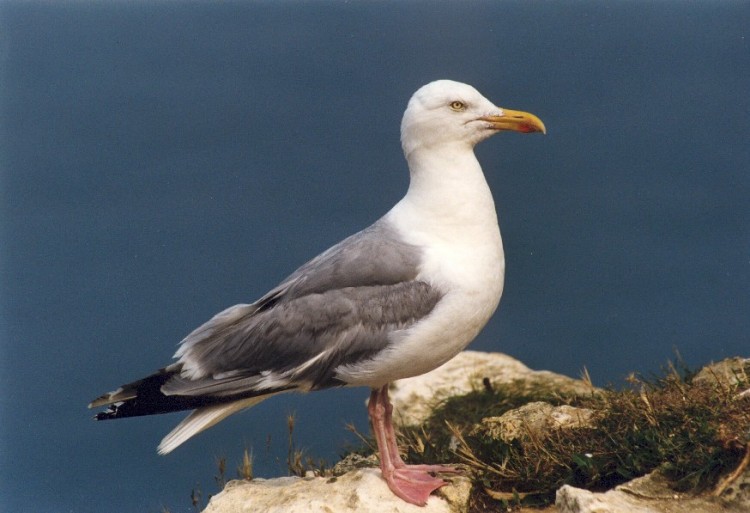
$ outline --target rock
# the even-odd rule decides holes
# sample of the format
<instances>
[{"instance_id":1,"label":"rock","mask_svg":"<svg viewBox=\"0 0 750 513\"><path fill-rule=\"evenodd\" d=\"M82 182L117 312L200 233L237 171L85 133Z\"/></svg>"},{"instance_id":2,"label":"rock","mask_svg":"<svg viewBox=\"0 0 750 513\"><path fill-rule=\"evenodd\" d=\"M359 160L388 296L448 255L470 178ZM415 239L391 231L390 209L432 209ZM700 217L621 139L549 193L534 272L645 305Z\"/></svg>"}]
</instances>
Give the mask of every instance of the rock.
<instances>
[{"instance_id":1,"label":"rock","mask_svg":"<svg viewBox=\"0 0 750 513\"><path fill-rule=\"evenodd\" d=\"M750 358L745 358L735 357L723 360L717 363L713 363L702 368L693 378L693 383L711 385L719 384L725 387L732 387L741 384L747 385L750 381ZM743 395L746 391L739 395Z\"/></svg>"},{"instance_id":2,"label":"rock","mask_svg":"<svg viewBox=\"0 0 750 513\"><path fill-rule=\"evenodd\" d=\"M519 361L502 353L488 353L473 351L464 351L442 366L424 375L395 382L390 389L390 397L394 407L396 418L403 424L420 425L429 415L435 405L451 396L464 394L481 388L483 379L488 377L493 385L517 383L521 383L530 389L536 386L543 386L555 389L561 393L576 394L590 394L597 390L586 382L548 371L536 371L529 368Z\"/></svg>"},{"instance_id":3,"label":"rock","mask_svg":"<svg viewBox=\"0 0 750 513\"><path fill-rule=\"evenodd\" d=\"M230 482L222 492L212 498L204 513L447 513L467 513L471 488L469 479L462 476L450 478L450 484L431 496L426 507L410 505L393 495L381 477L379 469L369 468L377 464L377 458L350 455L332 469L335 477L291 477ZM484 378L490 378L492 385L519 384L531 390L542 386L568 395L597 393L597 389L585 382L546 371L534 371L512 358L503 354L466 351L441 367L427 374L394 383L390 397L403 424L421 424L429 415L432 407L452 395L464 394L482 387ZM566 485L557 491L555 506L543 512L576 513L750 513L750 463L744 461L741 465L720 484L716 497L710 492L698 495L675 492L658 471L626 483L606 492L593 492ZM557 430L589 427L596 413L591 410L566 406L555 407L542 401L528 404L497 417L485 418L476 429L509 442L531 434L542 434ZM695 375L694 382L731 387L750 381L750 359L734 358L708 366ZM750 389L739 393L738 397L749 397Z\"/></svg>"},{"instance_id":4,"label":"rock","mask_svg":"<svg viewBox=\"0 0 750 513\"><path fill-rule=\"evenodd\" d=\"M384 513L465 513L471 487L467 477L450 478L450 484L442 488L438 495L433 494L425 507L408 504L393 494L388 488L378 469L358 469L339 477L313 477L309 478L287 477L271 479L258 479L251 481L230 481L222 492L212 498L203 513Z\"/></svg>"},{"instance_id":5,"label":"rock","mask_svg":"<svg viewBox=\"0 0 750 513\"><path fill-rule=\"evenodd\" d=\"M750 509L750 475L747 471L718 496L707 494L696 495L677 492L670 488L668 480L656 471L647 475L633 480L607 492L597 493L565 485L557 491L555 503L559 513L729 513L747 513Z\"/></svg>"},{"instance_id":6,"label":"rock","mask_svg":"<svg viewBox=\"0 0 750 513\"><path fill-rule=\"evenodd\" d=\"M736 511L741 511L746 512L750 511L750 471L746 470L738 478L728 485L720 496L725 504L735 508Z\"/></svg>"},{"instance_id":7,"label":"rock","mask_svg":"<svg viewBox=\"0 0 750 513\"><path fill-rule=\"evenodd\" d=\"M670 487L669 480L664 477L660 472L655 471L643 476L639 477L616 487L615 489L621 491L625 492L633 496L650 499L676 500L684 497L684 495L677 492Z\"/></svg>"},{"instance_id":8,"label":"rock","mask_svg":"<svg viewBox=\"0 0 750 513\"><path fill-rule=\"evenodd\" d=\"M557 491L555 504L558 509L559 513L657 513L657 511L639 503L637 499L621 492L611 491L603 493L594 493L587 490L576 488L565 484Z\"/></svg>"},{"instance_id":9,"label":"rock","mask_svg":"<svg viewBox=\"0 0 750 513\"><path fill-rule=\"evenodd\" d=\"M530 436L543 439L548 437L550 432L557 430L589 427L594 414L593 410L564 405L560 406L553 406L545 402L532 402L521 407L507 412L498 417L488 417L483 419L480 425L476 428L475 432L482 432L494 439L499 439L509 443L517 439L526 438Z\"/></svg>"},{"instance_id":10,"label":"rock","mask_svg":"<svg viewBox=\"0 0 750 513\"><path fill-rule=\"evenodd\" d=\"M473 486L469 478L462 476L455 476L450 479L450 484L439 489L439 494L448 504L450 508L449 511L457 513L467 513L469 510L469 502L471 493Z\"/></svg>"},{"instance_id":11,"label":"rock","mask_svg":"<svg viewBox=\"0 0 750 513\"><path fill-rule=\"evenodd\" d=\"M332 476L341 476L351 471L366 468L375 468L379 466L379 460L377 454L372 454L368 456L364 456L356 453L351 453L335 464L331 470Z\"/></svg>"}]
</instances>

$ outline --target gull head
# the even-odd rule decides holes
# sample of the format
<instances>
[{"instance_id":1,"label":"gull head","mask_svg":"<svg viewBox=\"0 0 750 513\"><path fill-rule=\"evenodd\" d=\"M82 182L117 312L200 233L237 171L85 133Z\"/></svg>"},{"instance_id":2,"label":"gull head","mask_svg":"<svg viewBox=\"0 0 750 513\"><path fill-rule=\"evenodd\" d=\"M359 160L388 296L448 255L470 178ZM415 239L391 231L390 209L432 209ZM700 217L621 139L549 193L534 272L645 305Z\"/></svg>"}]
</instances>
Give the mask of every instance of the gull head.
<instances>
[{"instance_id":1,"label":"gull head","mask_svg":"<svg viewBox=\"0 0 750 513\"><path fill-rule=\"evenodd\" d=\"M470 148L499 131L513 131L525 133L539 132L546 133L545 125L538 117L530 113L502 108L495 105L483 96L473 86L449 80L438 80L425 85L415 92L408 103L401 125L401 142L406 156L418 149L429 149L444 146L461 146Z\"/></svg>"}]
</instances>

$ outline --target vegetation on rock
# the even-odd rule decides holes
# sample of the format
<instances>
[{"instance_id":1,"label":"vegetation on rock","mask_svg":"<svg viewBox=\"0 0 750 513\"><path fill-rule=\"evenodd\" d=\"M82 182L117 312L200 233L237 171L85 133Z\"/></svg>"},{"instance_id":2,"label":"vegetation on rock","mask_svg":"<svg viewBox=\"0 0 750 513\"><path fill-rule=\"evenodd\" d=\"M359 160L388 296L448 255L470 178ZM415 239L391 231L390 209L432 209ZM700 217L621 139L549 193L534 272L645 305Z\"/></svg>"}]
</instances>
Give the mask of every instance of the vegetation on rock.
<instances>
[{"instance_id":1,"label":"vegetation on rock","mask_svg":"<svg viewBox=\"0 0 750 513\"><path fill-rule=\"evenodd\" d=\"M690 494L712 491L717 496L750 465L750 361L737 358L704 368L696 374L681 366L670 365L662 375L648 379L632 375L624 389L597 389L592 385L586 395L572 388L564 390L551 383L523 381L493 384L491 376L484 377L470 393L446 398L436 405L423 424L400 427L399 444L408 463L462 463L474 486L469 509L473 512L496 510L506 511L552 504L557 489L566 484L594 491L603 491L656 470L667 479L675 492ZM356 468L374 465L374 442L351 427L363 442L334 467L313 459L297 448L294 439L295 418L290 414L287 464L289 475L338 476ZM551 404L561 414L584 412L577 421L539 427L531 417L524 418L523 411L535 411L545 418L550 409ZM252 457L246 450L237 473L241 479L252 480ZM221 489L226 481L226 460L218 459L219 474L215 479ZM501 420L511 417L520 436L510 436ZM199 490L190 497L197 512L201 500Z\"/></svg>"},{"instance_id":2,"label":"vegetation on rock","mask_svg":"<svg viewBox=\"0 0 750 513\"><path fill-rule=\"evenodd\" d=\"M734 383L693 379L693 373L672 366L664 376L648 380L631 375L627 389L595 391L586 396L561 395L543 386L530 389L523 383L495 386L486 377L484 387L462 396L452 397L439 404L423 425L401 428L401 442L410 463L450 463L458 459L470 469L475 486L474 509L483 510L498 500L505 505L544 505L553 502L555 491L564 484L594 490L603 490L658 469L669 478L675 490L697 492L716 486L721 475L735 468L750 450L750 398L737 396L739 391L748 385L746 372L740 373ZM528 435L507 442L476 428L483 418L496 416L534 401L585 408L595 411L588 425L574 429L554 429L544 432L528 431Z\"/></svg>"}]
</instances>

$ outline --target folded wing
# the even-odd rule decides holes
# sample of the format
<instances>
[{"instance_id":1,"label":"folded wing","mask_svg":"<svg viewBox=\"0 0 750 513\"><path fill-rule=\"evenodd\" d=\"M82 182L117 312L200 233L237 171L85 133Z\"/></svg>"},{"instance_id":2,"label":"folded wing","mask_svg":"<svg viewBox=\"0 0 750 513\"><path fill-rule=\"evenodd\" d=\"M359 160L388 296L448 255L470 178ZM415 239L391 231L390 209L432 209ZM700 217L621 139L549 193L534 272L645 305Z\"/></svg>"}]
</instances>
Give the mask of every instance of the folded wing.
<instances>
[{"instance_id":1,"label":"folded wing","mask_svg":"<svg viewBox=\"0 0 750 513\"><path fill-rule=\"evenodd\" d=\"M383 220L346 239L301 267L279 285L253 304L236 305L221 312L188 335L175 355L177 362L148 377L126 385L93 401L89 407L111 405L108 410L97 415L98 420L193 409L197 410L168 436L160 447L160 452L167 452L197 433L239 410L256 404L266 396L290 390L308 391L347 384L337 377L336 368L372 358L391 344L391 334L409 327L429 314L443 295L431 284L417 280L422 249L402 242Z\"/></svg>"}]
</instances>

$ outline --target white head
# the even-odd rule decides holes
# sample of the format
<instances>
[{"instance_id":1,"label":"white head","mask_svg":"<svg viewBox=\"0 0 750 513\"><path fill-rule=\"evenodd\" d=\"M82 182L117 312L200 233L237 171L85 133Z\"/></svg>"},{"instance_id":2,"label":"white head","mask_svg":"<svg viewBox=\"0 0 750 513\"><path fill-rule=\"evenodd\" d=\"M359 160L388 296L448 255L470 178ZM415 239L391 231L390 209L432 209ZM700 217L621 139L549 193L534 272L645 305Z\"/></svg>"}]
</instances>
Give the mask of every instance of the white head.
<instances>
[{"instance_id":1,"label":"white head","mask_svg":"<svg viewBox=\"0 0 750 513\"><path fill-rule=\"evenodd\" d=\"M544 124L533 114L505 109L496 106L470 85L448 80L438 80L425 85L415 92L408 103L401 125L401 139L404 152L407 156L417 149L453 145L464 146L470 148L499 131L510 130L527 133L532 132L545 132Z\"/></svg>"}]
</instances>

